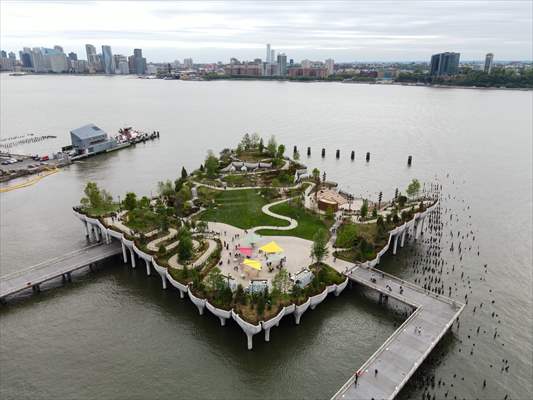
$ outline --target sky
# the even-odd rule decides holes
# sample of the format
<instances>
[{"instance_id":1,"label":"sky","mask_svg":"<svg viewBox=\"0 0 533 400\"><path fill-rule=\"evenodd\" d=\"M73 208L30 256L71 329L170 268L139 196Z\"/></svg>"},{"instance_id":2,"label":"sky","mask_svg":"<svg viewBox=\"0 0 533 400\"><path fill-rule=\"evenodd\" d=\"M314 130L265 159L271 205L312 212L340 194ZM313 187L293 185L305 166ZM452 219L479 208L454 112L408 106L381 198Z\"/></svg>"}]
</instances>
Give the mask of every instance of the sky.
<instances>
[{"instance_id":1,"label":"sky","mask_svg":"<svg viewBox=\"0 0 533 400\"><path fill-rule=\"evenodd\" d=\"M90 43L101 49L101 45L112 45L113 53L131 55L133 48L142 48L144 56L151 62L161 62L192 57L195 62L228 62L232 56L242 60L266 59L265 46L269 42L277 52L283 52L296 61L303 59L320 60L332 57L337 62L364 61L428 61L432 54L445 51L461 52L461 60L482 60L487 52L493 52L496 60L532 60L533 0L513 1L436 1L431 0L421 1L398 0L394 1L298 1L292 2L270 1L253 2L243 1L187 2L165 1L24 1L0 0L0 46L2 50L18 52L22 47L52 47L60 44L66 52L75 51L81 59L86 59L85 44Z\"/></svg>"}]
</instances>

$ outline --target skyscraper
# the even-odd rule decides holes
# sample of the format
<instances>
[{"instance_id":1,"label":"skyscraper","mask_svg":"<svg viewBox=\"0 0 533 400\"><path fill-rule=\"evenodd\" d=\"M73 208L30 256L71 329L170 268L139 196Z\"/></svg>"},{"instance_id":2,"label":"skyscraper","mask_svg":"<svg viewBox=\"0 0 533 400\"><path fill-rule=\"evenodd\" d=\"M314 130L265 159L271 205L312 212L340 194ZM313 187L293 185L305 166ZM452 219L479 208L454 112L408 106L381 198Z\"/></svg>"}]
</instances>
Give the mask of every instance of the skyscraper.
<instances>
[{"instance_id":1,"label":"skyscraper","mask_svg":"<svg viewBox=\"0 0 533 400\"><path fill-rule=\"evenodd\" d=\"M69 52L68 55L68 59L72 61L76 61L78 60L77 55L77 54L73 52Z\"/></svg>"},{"instance_id":2,"label":"skyscraper","mask_svg":"<svg viewBox=\"0 0 533 400\"><path fill-rule=\"evenodd\" d=\"M433 55L431 59L430 74L431 76L454 75L457 73L459 62L460 57L460 53L448 52Z\"/></svg>"},{"instance_id":3,"label":"skyscraper","mask_svg":"<svg viewBox=\"0 0 533 400\"><path fill-rule=\"evenodd\" d=\"M270 60L271 54L271 48L270 44L267 44L266 47L266 62L269 63L271 62L271 58Z\"/></svg>"},{"instance_id":4,"label":"skyscraper","mask_svg":"<svg viewBox=\"0 0 533 400\"><path fill-rule=\"evenodd\" d=\"M278 53L277 60L278 68L277 70L279 75L284 77L285 76L287 75L287 57L284 53L280 53L279 55Z\"/></svg>"},{"instance_id":5,"label":"skyscraper","mask_svg":"<svg viewBox=\"0 0 533 400\"><path fill-rule=\"evenodd\" d=\"M276 60L275 55L275 50L273 49L271 49L270 59L270 63L274 64Z\"/></svg>"},{"instance_id":6,"label":"skyscraper","mask_svg":"<svg viewBox=\"0 0 533 400\"><path fill-rule=\"evenodd\" d=\"M115 70L114 62L114 58L111 49L111 47L107 45L103 45L102 48L102 64L105 74L114 74Z\"/></svg>"},{"instance_id":7,"label":"skyscraper","mask_svg":"<svg viewBox=\"0 0 533 400\"><path fill-rule=\"evenodd\" d=\"M86 44L85 46L86 50L88 67L89 67L89 71L93 73L100 70L101 68L98 56L97 55L95 46L94 46L90 44Z\"/></svg>"},{"instance_id":8,"label":"skyscraper","mask_svg":"<svg viewBox=\"0 0 533 400\"><path fill-rule=\"evenodd\" d=\"M490 53L486 54L484 70L485 73L490 74L492 70L493 64L493 60L494 56L493 53Z\"/></svg>"},{"instance_id":9,"label":"skyscraper","mask_svg":"<svg viewBox=\"0 0 533 400\"><path fill-rule=\"evenodd\" d=\"M138 49L134 49L134 54L128 58L129 67L129 71L130 73L134 73L138 75L144 75L146 72L146 60L142 55L142 49L136 48Z\"/></svg>"}]
</instances>

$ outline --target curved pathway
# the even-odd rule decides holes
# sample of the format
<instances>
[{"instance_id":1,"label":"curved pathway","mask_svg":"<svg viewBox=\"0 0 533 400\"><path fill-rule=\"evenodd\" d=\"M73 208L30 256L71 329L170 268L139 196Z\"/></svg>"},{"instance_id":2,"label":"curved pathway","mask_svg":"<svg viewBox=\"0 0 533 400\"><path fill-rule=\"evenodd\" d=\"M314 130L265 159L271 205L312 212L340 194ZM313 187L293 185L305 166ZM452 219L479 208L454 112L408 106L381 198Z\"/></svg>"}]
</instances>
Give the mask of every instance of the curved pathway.
<instances>
[{"instance_id":1,"label":"curved pathway","mask_svg":"<svg viewBox=\"0 0 533 400\"><path fill-rule=\"evenodd\" d=\"M289 226L261 226L255 227L250 229L251 232L255 232L259 230L267 229L274 230L280 230L284 231L291 230L299 226L296 220L286 216L274 213L275 212L270 211L270 207L289 201L292 198L289 198L267 204L262 207L261 211L265 214L274 218L280 219L289 222Z\"/></svg>"},{"instance_id":2,"label":"curved pathway","mask_svg":"<svg viewBox=\"0 0 533 400\"><path fill-rule=\"evenodd\" d=\"M215 250L217 245L215 241L211 239L208 239L208 247L204 253L195 261L193 263L190 267L195 267L201 265L211 254ZM171 268L180 269L184 267L178 261L178 254L174 254L173 256L169 258L168 263ZM193 240L193 247L195 248L199 247L199 243L195 240Z\"/></svg>"},{"instance_id":3,"label":"curved pathway","mask_svg":"<svg viewBox=\"0 0 533 400\"><path fill-rule=\"evenodd\" d=\"M173 228L169 228L169 233L166 235L160 238L156 239L152 241L147 244L147 249L151 251L157 252L158 250L158 244L172 238L176 236L178 232L177 230Z\"/></svg>"}]
</instances>

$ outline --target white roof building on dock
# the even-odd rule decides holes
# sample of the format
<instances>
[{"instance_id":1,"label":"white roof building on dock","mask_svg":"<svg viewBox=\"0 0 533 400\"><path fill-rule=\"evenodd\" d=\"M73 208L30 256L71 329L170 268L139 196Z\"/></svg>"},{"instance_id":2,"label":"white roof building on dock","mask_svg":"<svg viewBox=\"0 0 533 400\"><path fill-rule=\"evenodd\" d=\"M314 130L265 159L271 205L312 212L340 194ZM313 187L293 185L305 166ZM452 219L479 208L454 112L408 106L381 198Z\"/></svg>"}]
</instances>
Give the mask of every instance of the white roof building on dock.
<instances>
[{"instance_id":1,"label":"white roof building on dock","mask_svg":"<svg viewBox=\"0 0 533 400\"><path fill-rule=\"evenodd\" d=\"M70 131L71 139L73 148L74 148L80 152L87 153L94 153L92 154L103 152L115 146L116 144L114 140L109 138L107 133L92 123Z\"/></svg>"}]
</instances>

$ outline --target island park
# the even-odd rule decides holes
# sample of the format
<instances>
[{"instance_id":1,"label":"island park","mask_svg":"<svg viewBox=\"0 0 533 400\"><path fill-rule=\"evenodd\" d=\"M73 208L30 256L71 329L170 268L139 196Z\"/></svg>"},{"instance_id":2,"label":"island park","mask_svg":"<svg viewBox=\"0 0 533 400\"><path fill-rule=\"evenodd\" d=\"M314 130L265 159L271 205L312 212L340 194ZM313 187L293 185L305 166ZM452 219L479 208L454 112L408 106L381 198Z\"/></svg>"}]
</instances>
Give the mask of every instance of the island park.
<instances>
[{"instance_id":1,"label":"island park","mask_svg":"<svg viewBox=\"0 0 533 400\"><path fill-rule=\"evenodd\" d=\"M217 157L211 150L198 170L188 173L183 167L177 180L158 182L158 196L140 198L133 192L127 193L122 201L115 201L109 193L92 182L87 183L84 196L73 211L83 224L89 239L109 243L118 238L121 244L123 259L134 267L144 267L147 275L158 274L161 278L163 288L174 287L182 298L188 297L202 315L206 309L220 320L223 327L229 319L235 321L246 334L248 350L253 348L253 336L264 330L264 340L269 341L271 331L283 317L292 315L297 326L306 311L314 309L331 294L338 296L350 285L374 291L380 304L396 303L404 305L406 321L348 381L335 396L339 398L394 397L442 336L451 328L464 306L447 298L440 290L435 293L374 269L387 250L394 254L411 238L415 240L438 221L439 209L439 185L422 184L415 178L404 191L396 190L394 198L383 201L381 192L377 201L357 197L340 189L335 182L327 181L318 169L309 170L302 164L296 146L291 157L287 157L285 146L271 137L266 144L258 135L245 135L235 149L223 149ZM375 365L386 362L389 355L389 377L369 379ZM419 327L427 324L422 341L410 342L412 335L422 336L419 330L407 333L406 326L416 320ZM396 345L412 355L394 358L388 350ZM394 369L402 374L396 378Z\"/></svg>"}]
</instances>

